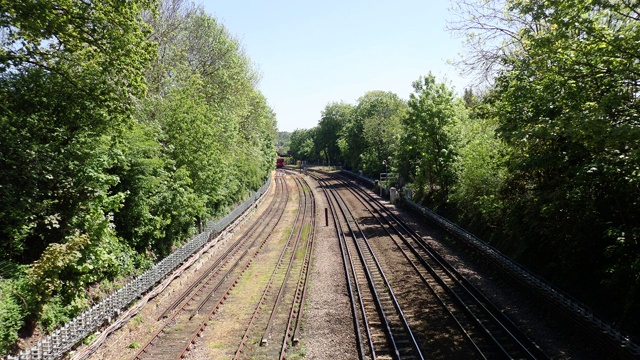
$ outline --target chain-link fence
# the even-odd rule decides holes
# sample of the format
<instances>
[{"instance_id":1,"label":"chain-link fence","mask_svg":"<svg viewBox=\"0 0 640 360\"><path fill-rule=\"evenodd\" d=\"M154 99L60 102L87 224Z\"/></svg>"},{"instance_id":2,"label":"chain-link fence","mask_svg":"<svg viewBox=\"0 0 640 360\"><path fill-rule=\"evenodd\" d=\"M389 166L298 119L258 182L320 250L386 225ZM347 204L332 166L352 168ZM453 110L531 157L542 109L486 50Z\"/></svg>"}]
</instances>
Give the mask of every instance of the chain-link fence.
<instances>
[{"instance_id":1,"label":"chain-link fence","mask_svg":"<svg viewBox=\"0 0 640 360\"><path fill-rule=\"evenodd\" d=\"M236 219L253 205L269 188L271 181L270 176L266 183L257 191L253 193L241 204L223 218L216 221L208 222L203 232L195 236L188 242L138 277L121 288L96 305L82 313L62 327L47 336L28 350L22 351L16 356L7 356L6 360L26 360L57 359L61 357L82 340L102 326L112 322L127 306L137 299L184 262L188 258L220 233Z\"/></svg>"}]
</instances>

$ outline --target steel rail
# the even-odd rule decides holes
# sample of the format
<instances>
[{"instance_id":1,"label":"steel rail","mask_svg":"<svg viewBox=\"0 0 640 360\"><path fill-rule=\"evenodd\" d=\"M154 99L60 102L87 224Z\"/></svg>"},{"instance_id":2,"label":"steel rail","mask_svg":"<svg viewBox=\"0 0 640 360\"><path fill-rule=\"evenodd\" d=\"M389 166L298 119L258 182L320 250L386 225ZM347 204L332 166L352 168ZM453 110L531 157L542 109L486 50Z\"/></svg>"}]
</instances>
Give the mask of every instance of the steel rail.
<instances>
[{"instance_id":1,"label":"steel rail","mask_svg":"<svg viewBox=\"0 0 640 360\"><path fill-rule=\"evenodd\" d=\"M400 316L401 321L403 326L407 332L413 345L413 350L416 351L419 358L422 359L424 358L421 351L416 339L403 311L387 278L382 267L375 254L375 253L363 231L357 221L354 220L354 223L361 235L364 243L367 249L371 255L379 272L382 277L384 284L391 296L393 301L393 304ZM346 208L353 218L350 208L347 206Z\"/></svg>"},{"instance_id":2,"label":"steel rail","mask_svg":"<svg viewBox=\"0 0 640 360\"><path fill-rule=\"evenodd\" d=\"M299 206L303 205L302 215L299 222L298 230L296 233L296 238L292 247L291 254L288 262L283 281L280 286L268 320L267 325L265 329L260 343L263 344L271 337L271 330L273 326L273 322L279 306L280 306L286 286L287 279L289 278L294 262L299 244L303 233L305 216L307 215L307 195L299 196ZM302 192L302 186L296 177L294 177L298 189ZM283 250L286 251L290 242L288 241ZM276 266L276 270L281 265L280 261ZM301 213L298 210L297 216ZM294 229L296 226L294 223Z\"/></svg>"},{"instance_id":3,"label":"steel rail","mask_svg":"<svg viewBox=\"0 0 640 360\"><path fill-rule=\"evenodd\" d=\"M471 343L476 353L483 358L488 359L484 355L482 351L458 318L453 312L450 305L447 305L445 300L434 287L431 282L427 279L413 259L411 259L406 249L404 249L380 219L381 218L375 216L371 210L367 206L367 210L373 215L376 220L394 242L405 258L416 272L429 291L435 298L450 318L451 318L467 340ZM357 196L362 204L366 206L369 204L358 196L359 195L350 188L348 189L356 196ZM431 276L432 279L440 284L434 276ZM374 208L374 209L380 216L380 212Z\"/></svg>"},{"instance_id":4,"label":"steel rail","mask_svg":"<svg viewBox=\"0 0 640 360\"><path fill-rule=\"evenodd\" d=\"M520 352L521 356L525 356L530 359L547 358L540 348L518 329L516 325L498 309L476 288L472 285L454 268L432 248L412 229L399 219L376 198L358 187L357 196L364 205L369 204L387 223L397 234L420 261L446 290L471 318L476 324L503 354L507 358L514 356L513 352ZM428 263L423 254L411 244L409 239L401 233L398 227L407 233L427 256L434 260L448 278L457 288L462 289L462 293L456 292L453 288L432 265ZM505 342L495 336L499 332L506 336L507 340L511 340L511 345L516 345L517 350L507 350ZM491 324L498 326L498 330L489 330L479 316L486 315ZM383 209L387 216L383 215L379 209ZM480 312L474 311L473 307L478 307ZM374 207L370 203L375 203L379 208ZM395 222L399 226L394 226L391 221ZM468 296L467 301L462 297ZM365 194L369 201L364 198ZM354 191L350 186L350 191Z\"/></svg>"},{"instance_id":5,"label":"steel rail","mask_svg":"<svg viewBox=\"0 0 640 360\"><path fill-rule=\"evenodd\" d=\"M477 354L483 358L487 359L485 352L481 348L451 309L451 305L447 303L431 284L405 250L379 218L375 216L369 206L371 206L377 212L380 217L384 217L376 208L371 205L351 188L349 189L360 201L374 217L392 239L398 248L417 273L427 287L446 311L452 318L465 337L469 340ZM402 240L409 249L417 258L424 267L426 267L432 279L436 281L445 292L454 297L458 296L431 265L425 262L412 246L408 243L406 238L385 218L387 226L391 227ZM486 334L488 330L473 314L465 303L460 301L455 302L462 307L464 312L474 320L474 325L483 329ZM497 340L489 334L494 342Z\"/></svg>"},{"instance_id":6,"label":"steel rail","mask_svg":"<svg viewBox=\"0 0 640 360\"><path fill-rule=\"evenodd\" d=\"M233 359L238 359L242 353L246 342L253 326L258 317L259 312L262 305L266 299L269 291L274 281L279 268L286 253L289 244L295 232L294 230L300 219L300 212L297 211L292 230L287 239L286 243L281 252L280 255L268 282L264 289L262 294L255 308L249 323L246 328L237 350L234 355ZM299 207L302 200L300 196L298 201ZM291 256L295 256L295 251L293 251ZM289 261L289 268L291 265L292 261ZM262 338L260 344L266 339ZM300 231L303 226L299 226ZM286 281L286 276L283 282ZM269 322L266 326L269 327Z\"/></svg>"},{"instance_id":7,"label":"steel rail","mask_svg":"<svg viewBox=\"0 0 640 360\"><path fill-rule=\"evenodd\" d=\"M315 207L315 199L310 187L306 181L295 179L300 183L302 192L309 198L308 206L310 211L309 224L309 230L307 234L307 241L296 288L296 291L293 297L287 322L280 352L279 359L285 359L287 346L289 337L291 334L293 346L297 345L299 341L295 336L299 328L303 314L304 305L306 290L308 286L309 274L311 263L311 258L313 250L315 229L315 218L316 214ZM293 331L290 335L290 329L294 315L296 320Z\"/></svg>"},{"instance_id":8,"label":"steel rail","mask_svg":"<svg viewBox=\"0 0 640 360\"><path fill-rule=\"evenodd\" d=\"M215 314L215 312L223 302L237 283L239 279L249 267L267 241L271 236L271 230L262 241L258 250L254 252L252 257L225 292L222 295L207 317L200 325L199 330L195 332L191 339L184 348L180 358L183 358L186 352L190 349L191 345L195 343L196 339L205 328L209 319ZM280 179L282 184L284 184L284 188L287 189L284 200L281 201L277 204L282 204L281 208L276 209L278 216L276 221L272 228L273 229L280 222L289 199L288 185L281 175L285 173L281 171L276 171L276 173ZM264 230L263 228L256 237L256 239L260 238ZM273 212L269 212L270 215Z\"/></svg>"},{"instance_id":9,"label":"steel rail","mask_svg":"<svg viewBox=\"0 0 640 360\"><path fill-rule=\"evenodd\" d=\"M397 345L394 340L390 324L387 318L387 314L385 313L371 274L369 271L367 264L363 257L362 251L357 244L357 236L349 224L349 220L344 211L344 205L340 203L339 198L330 184L327 181L326 183L331 190L330 192L340 211L345 219L345 224L350 232L351 236L354 240L352 243L355 248L355 252L358 254L363 271L369 287L371 290L373 296L372 300L377 310L380 319L383 325L383 329L388 341L393 349L394 358L399 359L399 353ZM349 249L349 261L353 264L352 256ZM375 348L372 353L376 355ZM348 243L345 243L348 249Z\"/></svg>"},{"instance_id":10,"label":"steel rail","mask_svg":"<svg viewBox=\"0 0 640 360\"><path fill-rule=\"evenodd\" d=\"M258 221L254 222L240 237L227 249L213 262L201 276L189 286L187 290L182 293L180 297L173 302L157 319L159 321L166 317L177 308L179 304L183 302L189 295L195 296L194 292L197 292L207 284L202 281L215 275L214 270L219 269L222 262L228 260L228 257L234 255L238 251L239 245L243 243L250 234L260 225L261 227L266 222L266 218L260 217ZM273 207L278 200L278 197L274 196L267 208ZM199 289L195 290L197 286Z\"/></svg>"},{"instance_id":11,"label":"steel rail","mask_svg":"<svg viewBox=\"0 0 640 360\"><path fill-rule=\"evenodd\" d=\"M458 225L439 215L427 208L415 203L409 199L405 199L406 205L421 214L429 221L447 232L484 258L489 263L507 276L513 283L530 296L535 297L539 303L549 309L555 314L572 323L571 325L590 341L595 341L603 348L598 350L602 356L612 356L624 359L640 359L640 346L632 336L623 333L611 324L603 320L592 310L575 298L561 290L542 277L533 273L528 269L507 256L494 247L485 242ZM373 185L373 181L345 170L340 171L353 177Z\"/></svg>"},{"instance_id":12,"label":"steel rail","mask_svg":"<svg viewBox=\"0 0 640 360\"><path fill-rule=\"evenodd\" d=\"M156 341L160 335L171 322L176 318L180 311L177 311L169 318L161 328L154 333L149 341L138 351L134 357L134 359L141 359L143 354L147 352L148 347L152 345L154 341ZM280 191L282 186L280 182L276 180L276 194ZM186 302L180 309L181 310L186 306ZM276 196L274 196L274 198L279 198Z\"/></svg>"},{"instance_id":13,"label":"steel rail","mask_svg":"<svg viewBox=\"0 0 640 360\"><path fill-rule=\"evenodd\" d=\"M365 235L355 220L349 208L332 185L332 194L340 208L340 210L346 220L364 269L369 283L374 294L374 298L387 332L396 358L401 358L400 352L410 351L415 353L418 358L424 359L421 350L395 295L383 270ZM409 350L400 348L396 339L400 334L396 333L391 327L387 313L381 301L379 289L385 289L388 296L390 297L393 308L407 337L409 338L412 347ZM370 269L368 262L372 263L380 280L376 281ZM356 228L360 234L358 237L358 233L353 229Z\"/></svg>"},{"instance_id":14,"label":"steel rail","mask_svg":"<svg viewBox=\"0 0 640 360\"><path fill-rule=\"evenodd\" d=\"M329 193L330 203L335 202L338 211L334 208L331 210L337 214L341 212L345 220L344 224L340 221L340 217L337 217L343 243L341 244L345 250L347 260L352 270L354 283L357 289L357 295L360 301L364 324L369 341L370 349L370 355L372 359L377 359L376 346L374 342L374 334L371 333L371 323L368 318L366 306L363 294L369 294L371 297L370 301L376 311L376 314L383 325L380 329L384 336L385 340L385 350L388 350L389 344L393 339L390 333L391 330L385 314L381 310L381 304L376 301L380 299L375 290L370 283L370 278L366 275L367 267L366 262L353 260L357 255L360 260L361 258L355 242L347 242L347 235L344 230L343 226L347 228L353 238L353 234L348 223L348 219L345 215L341 205L330 182L323 178L321 183L325 192ZM369 291L362 291L358 279L359 276L363 277ZM357 264L360 264L362 275L358 275ZM397 352L394 347L394 354L397 359ZM354 250L349 248L354 246Z\"/></svg>"},{"instance_id":15,"label":"steel rail","mask_svg":"<svg viewBox=\"0 0 640 360\"><path fill-rule=\"evenodd\" d=\"M308 288L309 276L308 276L311 265L311 261L313 257L313 251L315 243L316 219L317 211L315 197L309 185L305 179L305 183L310 193L312 198L311 209L311 220L310 225L309 236L310 248L308 252L308 257L306 261L307 267L307 272L305 276L305 282L303 286L302 292L300 296L300 309L299 314L303 313L305 298L306 300L306 291ZM294 329L292 335L292 340L295 346L298 342L297 335L300 329L302 316L298 315Z\"/></svg>"},{"instance_id":16,"label":"steel rail","mask_svg":"<svg viewBox=\"0 0 640 360\"><path fill-rule=\"evenodd\" d=\"M268 214L273 215L269 218L278 222L283 215L285 206L288 201L288 192L284 191L286 184L276 175L276 188L274 197L278 199L276 208L281 212L274 211ZM179 310L172 314L160 329L154 333L149 341L138 351L134 357L134 359L141 359L143 354L148 352L147 350L154 342L158 340L160 335L184 309L189 302L184 302ZM188 350L195 339L204 328L202 323L199 328L191 338L191 341L187 342L181 354L181 357ZM227 292L231 290L237 280L234 280L229 288ZM240 256L236 261L237 264L246 254L246 251L241 258ZM228 271L221 281L223 281L230 275ZM219 305L218 304L209 315L211 317ZM258 237L256 236L251 244L255 244ZM251 264L250 260L246 267L241 271L244 271ZM286 197L282 200L281 195L284 192ZM264 245L265 239L261 244L260 249ZM226 297L226 293L222 297L221 301ZM219 289L220 283L215 286ZM260 234L265 230L263 228Z\"/></svg>"},{"instance_id":17,"label":"steel rail","mask_svg":"<svg viewBox=\"0 0 640 360\"><path fill-rule=\"evenodd\" d=\"M325 183L321 178L313 176L321 186L327 200L329 206L339 242L344 270L346 279L346 284L348 289L354 322L354 328L356 336L356 343L359 355L361 360L367 359L363 343L362 334L360 327L360 323L358 319L358 304L362 315L363 324L367 335L367 343L371 356L372 360L376 359L375 351L371 336L369 325L364 304L362 298L358 282L355 278L355 270L353 263L350 261L351 257L349 250L346 246L346 239L342 227L341 222L334 207L333 202L326 186L321 185ZM354 277L352 281L351 273L353 273ZM356 306L356 296L358 303Z\"/></svg>"},{"instance_id":18,"label":"steel rail","mask_svg":"<svg viewBox=\"0 0 640 360\"><path fill-rule=\"evenodd\" d=\"M521 331L516 325L463 276L440 255L431 247L412 229L399 219L376 199L369 196L379 205L398 226L408 233L423 251L436 260L437 264L443 268L448 276L465 290L477 304L483 313L488 315L491 321L499 326L499 330L507 334L508 338L512 340L518 346L520 351L526 356L532 359L539 358L547 358L547 355L530 339L525 335ZM403 240L408 241L397 229L396 230ZM416 252L416 256L423 260L425 258ZM412 251L416 248L410 246ZM512 354L507 354L507 356L512 356ZM389 222L392 227L396 228Z\"/></svg>"}]
</instances>

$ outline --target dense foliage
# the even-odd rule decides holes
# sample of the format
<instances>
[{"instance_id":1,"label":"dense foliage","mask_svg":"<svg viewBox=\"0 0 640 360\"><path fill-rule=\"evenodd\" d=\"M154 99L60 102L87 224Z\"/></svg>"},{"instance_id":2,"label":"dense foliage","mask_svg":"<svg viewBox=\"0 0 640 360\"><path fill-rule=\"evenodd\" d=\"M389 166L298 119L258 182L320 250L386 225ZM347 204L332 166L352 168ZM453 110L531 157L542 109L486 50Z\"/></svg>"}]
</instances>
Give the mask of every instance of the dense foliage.
<instances>
[{"instance_id":1,"label":"dense foliage","mask_svg":"<svg viewBox=\"0 0 640 360\"><path fill-rule=\"evenodd\" d=\"M507 164L508 173L504 186L504 203L510 211L504 214L508 229L507 238L517 239L533 254L546 259L545 272L581 296L594 296L598 307L612 314L619 311L617 320L621 325L638 328L640 316L640 172L640 105L638 89L640 78L640 53L637 46L640 35L640 18L636 3L621 1L541 1L535 7L526 2L514 2L512 11L537 23L536 31L526 28L520 32L524 53L512 55L504 60L509 70L498 77L495 88L498 94L496 110L500 135L513 152ZM584 281L585 277L597 283L597 288Z\"/></svg>"},{"instance_id":2,"label":"dense foliage","mask_svg":"<svg viewBox=\"0 0 640 360\"><path fill-rule=\"evenodd\" d=\"M635 3L628 1L547 0L527 1L469 1L458 3L464 18L453 26L469 39L469 55L461 63L478 72L481 79L493 79L492 83L478 96L468 89L459 98L445 83L438 83L432 75L419 77L406 104L390 93L371 92L359 99L357 104L329 103L316 129L296 131L300 140L297 156L329 156L355 171L360 170L374 179L383 169L382 160L414 189L414 198L450 216L590 306L622 329L636 334L640 333L640 86L640 14ZM340 152L335 153L336 141Z\"/></svg>"},{"instance_id":3,"label":"dense foliage","mask_svg":"<svg viewBox=\"0 0 640 360\"><path fill-rule=\"evenodd\" d=\"M276 120L264 97L256 89L258 78L238 43L219 22L199 8L179 1L153 2L146 0L85 2L52 0L48 1L0 1L0 133L0 278L0 355L8 352L21 331L26 337L36 327L47 332L80 312L101 296L113 282L139 272L189 238L202 223L222 213L264 182L273 164Z\"/></svg>"},{"instance_id":4,"label":"dense foliage","mask_svg":"<svg viewBox=\"0 0 640 360\"><path fill-rule=\"evenodd\" d=\"M453 127L464 113L460 107L461 103L455 101L453 91L442 83L437 83L435 77L431 75L422 77L413 83L414 93L410 94L408 115L404 120L404 149L398 151L403 161L405 175L414 180L414 189L420 194L428 194L434 196L438 196L441 204L445 204L450 187L454 180L454 175L452 166L456 152L454 141Z\"/></svg>"},{"instance_id":5,"label":"dense foliage","mask_svg":"<svg viewBox=\"0 0 640 360\"><path fill-rule=\"evenodd\" d=\"M283 156L288 154L291 141L291 132L281 131L279 131L276 135L276 149L278 154L283 155Z\"/></svg>"},{"instance_id":6,"label":"dense foliage","mask_svg":"<svg viewBox=\"0 0 640 360\"><path fill-rule=\"evenodd\" d=\"M295 159L302 159L308 161L317 161L320 157L317 150L318 145L314 142L316 129L297 129L292 132L290 139L290 152Z\"/></svg>"}]
</instances>

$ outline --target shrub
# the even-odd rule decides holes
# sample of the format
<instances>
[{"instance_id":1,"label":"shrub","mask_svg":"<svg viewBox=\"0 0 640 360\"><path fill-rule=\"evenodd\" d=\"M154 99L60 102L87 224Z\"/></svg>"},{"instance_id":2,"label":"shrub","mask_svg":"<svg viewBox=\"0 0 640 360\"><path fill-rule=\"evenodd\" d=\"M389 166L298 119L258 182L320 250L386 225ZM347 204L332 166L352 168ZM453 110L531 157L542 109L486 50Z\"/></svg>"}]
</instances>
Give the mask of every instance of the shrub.
<instances>
[{"instance_id":1,"label":"shrub","mask_svg":"<svg viewBox=\"0 0 640 360\"><path fill-rule=\"evenodd\" d=\"M18 330L23 326L24 310L20 303L13 286L14 282L10 280L0 280L0 355L6 355L9 349L15 342L18 338Z\"/></svg>"}]
</instances>

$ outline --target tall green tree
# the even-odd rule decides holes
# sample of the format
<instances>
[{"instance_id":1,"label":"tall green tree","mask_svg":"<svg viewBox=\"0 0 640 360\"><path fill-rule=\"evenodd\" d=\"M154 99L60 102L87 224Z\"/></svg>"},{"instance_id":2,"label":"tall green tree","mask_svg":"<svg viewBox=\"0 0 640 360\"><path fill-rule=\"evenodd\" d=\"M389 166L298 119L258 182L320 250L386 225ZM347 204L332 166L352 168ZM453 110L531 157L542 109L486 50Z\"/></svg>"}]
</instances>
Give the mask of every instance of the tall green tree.
<instances>
[{"instance_id":1,"label":"tall green tree","mask_svg":"<svg viewBox=\"0 0 640 360\"><path fill-rule=\"evenodd\" d=\"M316 146L319 150L324 160L328 163L333 163L342 162L342 158L340 155L339 136L344 126L348 121L353 111L353 106L342 102L338 103L334 102L326 105L319 122L316 137Z\"/></svg>"},{"instance_id":2,"label":"tall green tree","mask_svg":"<svg viewBox=\"0 0 640 360\"><path fill-rule=\"evenodd\" d=\"M239 44L218 21L198 7L182 1L55 1L0 1L0 132L0 215L0 261L11 269L12 280L3 272L0 287L12 291L0 295L0 307L11 309L0 321L0 354L16 339L16 329L32 330L37 322L45 332L76 314L92 302L85 289L103 280L134 273L136 266L150 266L151 260L164 256L196 230L198 224L218 215L249 192L260 186L273 166L275 116L256 87L259 78ZM17 310L16 303L26 306Z\"/></svg>"},{"instance_id":3,"label":"tall green tree","mask_svg":"<svg viewBox=\"0 0 640 360\"><path fill-rule=\"evenodd\" d=\"M368 174L375 174L389 170L382 164L385 162L390 166L395 166L395 151L400 139L401 127L401 123L407 111L407 104L395 94L391 92L375 91L371 91L359 98L355 110L355 116L363 120L362 135L366 144L366 149L361 155L363 171Z\"/></svg>"},{"instance_id":4,"label":"tall green tree","mask_svg":"<svg viewBox=\"0 0 640 360\"><path fill-rule=\"evenodd\" d=\"M315 161L319 159L315 143L315 134L318 128L314 128L310 129L295 129L291 135L290 151L296 160Z\"/></svg>"},{"instance_id":5,"label":"tall green tree","mask_svg":"<svg viewBox=\"0 0 640 360\"><path fill-rule=\"evenodd\" d=\"M343 127L338 144L346 164L354 170L363 170L368 176L376 176L381 172L386 171L382 161L394 162L394 152L399 139L399 135L401 131L401 120L406 112L406 103L394 93L381 91L370 91L358 99L358 101Z\"/></svg>"},{"instance_id":6,"label":"tall green tree","mask_svg":"<svg viewBox=\"0 0 640 360\"><path fill-rule=\"evenodd\" d=\"M152 37L158 41L158 56L148 74L150 87L153 91L148 99L143 122L147 124L157 124L162 135L161 141L166 144L164 155L187 172L195 193L205 201L205 211L198 217L205 218L218 214L249 191L258 187L271 167L274 156L275 116L266 103L266 99L255 89L258 77L238 42L221 23L204 12L202 8L189 5L183 1L163 1L158 4L158 16L147 20L154 30Z\"/></svg>"},{"instance_id":7,"label":"tall green tree","mask_svg":"<svg viewBox=\"0 0 640 360\"><path fill-rule=\"evenodd\" d=\"M237 155L234 165L238 166L238 171L235 178L242 181L240 194L247 190L253 190L260 186L274 167L274 162L275 152L274 145L276 142L276 117L274 112L268 105L266 99L263 94L258 91L255 91L250 94L250 101L248 102L247 111L241 118L239 124L239 139L230 145L235 145L232 152Z\"/></svg>"},{"instance_id":8,"label":"tall green tree","mask_svg":"<svg viewBox=\"0 0 640 360\"><path fill-rule=\"evenodd\" d=\"M118 147L114 150L117 160L110 172L118 175L120 181L113 187L112 191L126 194L124 202L119 210L113 214L113 221L118 235L139 253L149 253L162 257L170 253L176 239L182 240L192 232L195 218L205 212L204 198L196 196L192 186L192 182L185 169L176 167L176 162L164 155L163 147L160 141L160 130L140 124L135 124L127 132L123 133Z\"/></svg>"},{"instance_id":9,"label":"tall green tree","mask_svg":"<svg viewBox=\"0 0 640 360\"><path fill-rule=\"evenodd\" d=\"M354 114L347 119L342 128L338 142L338 145L340 149L341 156L344 160L346 168L355 171L362 170L362 155L366 149L366 141L362 135L364 130L364 120L361 116L357 116L354 110Z\"/></svg>"},{"instance_id":10,"label":"tall green tree","mask_svg":"<svg viewBox=\"0 0 640 360\"><path fill-rule=\"evenodd\" d=\"M406 176L413 181L419 196L429 196L445 204L451 186L454 180L454 171L452 166L455 156L456 146L452 128L464 111L464 107L455 98L452 90L448 88L446 84L437 82L434 75L422 76L413 83L414 92L410 96L408 103L409 111L404 121L405 130L403 143L405 147L402 162L408 166Z\"/></svg>"},{"instance_id":11,"label":"tall green tree","mask_svg":"<svg viewBox=\"0 0 640 360\"><path fill-rule=\"evenodd\" d=\"M140 18L141 11L149 4L145 1L88 3L77 1L36 1L4 2L0 20L2 48L0 54L0 127L5 135L0 141L0 166L4 169L0 179L0 217L3 224L0 235L3 256L26 263L36 260L51 242L64 242L65 237L75 233L88 231L96 225L92 221L107 222L107 214L115 210L120 200L108 191L119 179L106 173L112 162L108 152L112 139L130 122L135 99L145 95L143 70L150 60L152 46L146 39L145 27ZM92 216L86 215L102 213L102 219Z\"/></svg>"},{"instance_id":12,"label":"tall green tree","mask_svg":"<svg viewBox=\"0 0 640 360\"><path fill-rule=\"evenodd\" d=\"M126 194L113 190L121 179L109 171L118 160L114 150L118 138L133 122L133 113L139 99L146 95L144 72L151 59L154 46L147 38L148 32L140 14L151 5L148 1L113 1L89 2L69 1L2 1L0 9L0 130L4 134L0 139L0 235L1 261L20 264L9 283L22 308L21 321L30 330L37 321L45 331L89 305L85 288L90 284L130 271L132 252L117 238L111 217L123 204ZM3 336L2 352L10 339Z\"/></svg>"},{"instance_id":13,"label":"tall green tree","mask_svg":"<svg viewBox=\"0 0 640 360\"><path fill-rule=\"evenodd\" d=\"M503 207L500 190L503 186L507 173L506 162L508 158L509 148L497 134L499 122L495 114L495 95L491 92L478 97L474 95L471 90L465 90L464 102L469 116L463 116L452 126L452 131L456 139L456 154L452 166L455 180L452 185L449 200L454 206L459 219L467 229L488 240L495 236L499 236L497 229L503 228Z\"/></svg>"},{"instance_id":14,"label":"tall green tree","mask_svg":"<svg viewBox=\"0 0 640 360\"><path fill-rule=\"evenodd\" d=\"M511 227L521 235L532 229L549 242L539 242L528 236L522 236L533 247L548 258L546 272L562 274L562 282L577 293L593 297L593 286L571 274L590 274L592 278L610 286L609 291L619 294L619 306L610 307L622 309L618 320L633 327L640 326L632 321L639 312L640 288L640 223L638 178L640 162L640 105L637 94L640 65L636 42L640 35L637 7L627 2L609 1L595 2L574 0L566 2L539 1L536 6L526 2L514 2L514 7L525 17L530 17L545 25L536 33L523 28L521 33L526 53L509 59L511 70L496 82L502 97L498 110L501 135L517 154L509 164L510 172L506 190L513 209L510 220L520 222ZM606 297L602 291L600 301Z\"/></svg>"}]
</instances>

